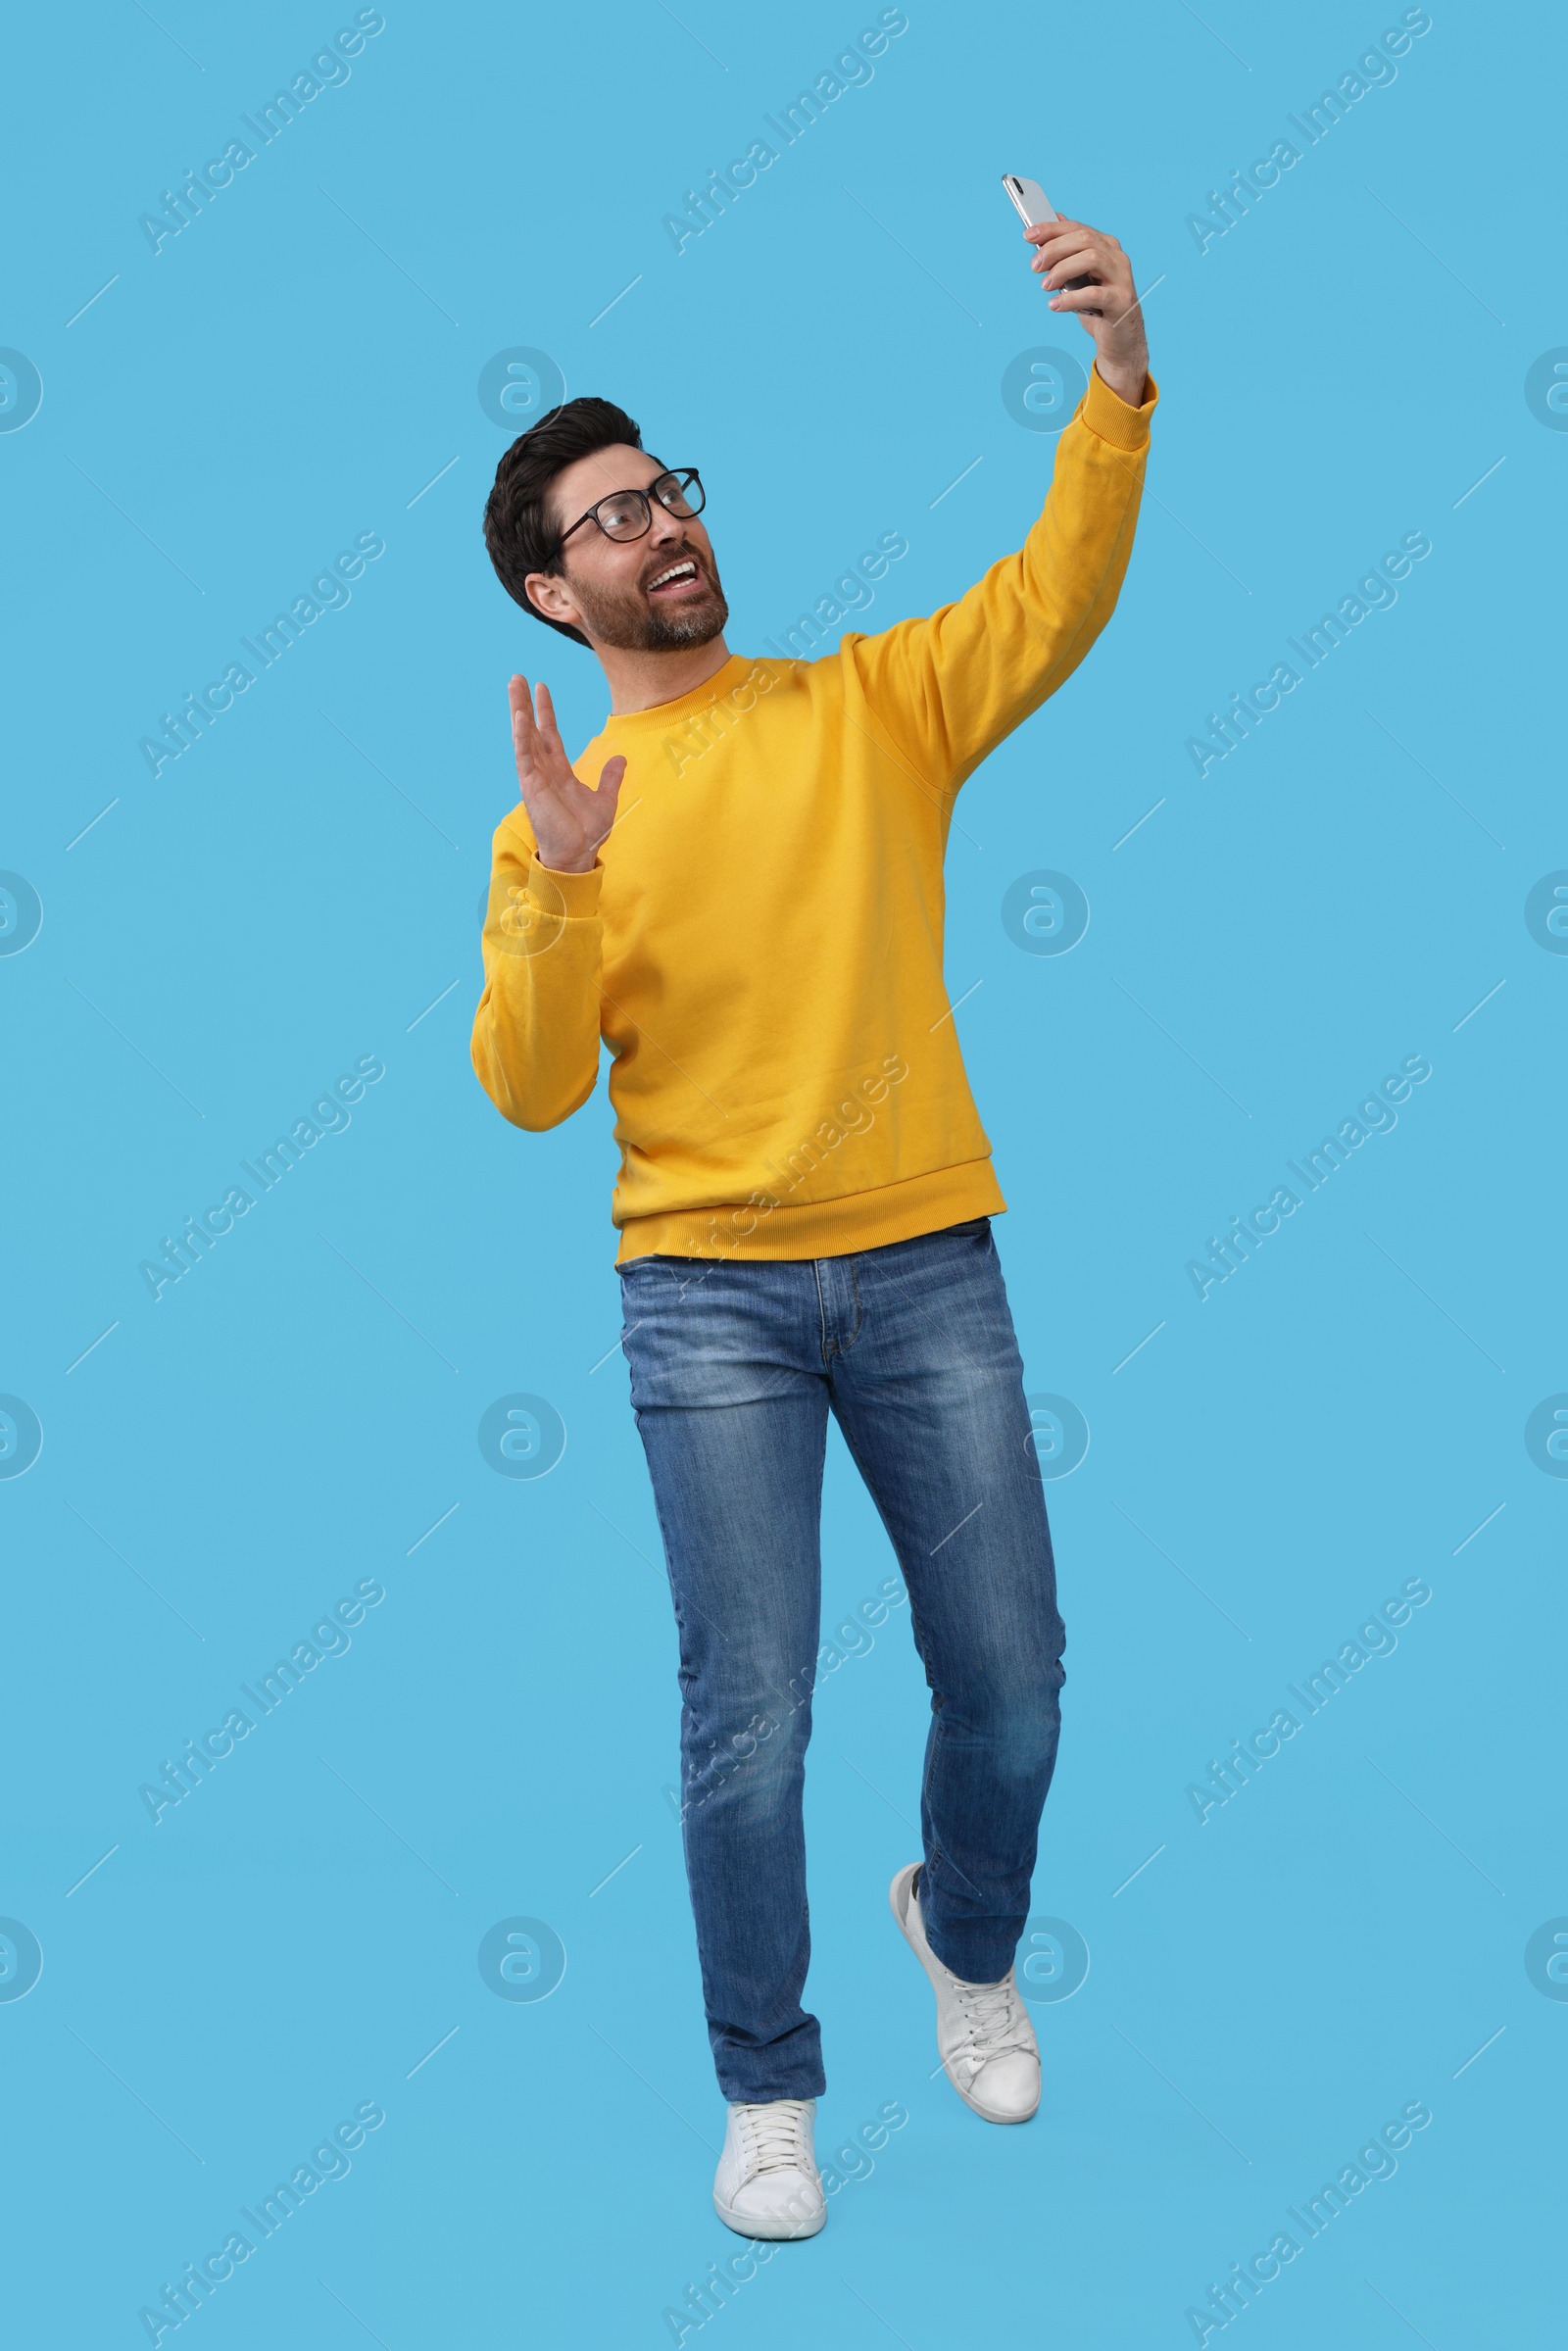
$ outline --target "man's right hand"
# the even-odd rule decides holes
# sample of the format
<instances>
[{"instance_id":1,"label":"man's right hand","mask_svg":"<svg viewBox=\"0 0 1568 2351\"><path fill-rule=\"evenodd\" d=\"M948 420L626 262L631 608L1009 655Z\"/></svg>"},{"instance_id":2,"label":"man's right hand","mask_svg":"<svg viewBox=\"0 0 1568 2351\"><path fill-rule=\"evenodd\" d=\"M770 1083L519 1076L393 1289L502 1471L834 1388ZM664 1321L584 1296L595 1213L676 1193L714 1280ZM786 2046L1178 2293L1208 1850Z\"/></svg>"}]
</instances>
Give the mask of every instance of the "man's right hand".
<instances>
[{"instance_id":1,"label":"man's right hand","mask_svg":"<svg viewBox=\"0 0 1568 2351\"><path fill-rule=\"evenodd\" d=\"M520 794L532 827L540 862L549 869L578 872L592 869L600 847L614 823L619 790L627 763L623 756L612 757L602 768L597 791L583 784L572 770L559 732L548 688L540 682L531 698L526 678L514 674L509 685L513 736Z\"/></svg>"}]
</instances>

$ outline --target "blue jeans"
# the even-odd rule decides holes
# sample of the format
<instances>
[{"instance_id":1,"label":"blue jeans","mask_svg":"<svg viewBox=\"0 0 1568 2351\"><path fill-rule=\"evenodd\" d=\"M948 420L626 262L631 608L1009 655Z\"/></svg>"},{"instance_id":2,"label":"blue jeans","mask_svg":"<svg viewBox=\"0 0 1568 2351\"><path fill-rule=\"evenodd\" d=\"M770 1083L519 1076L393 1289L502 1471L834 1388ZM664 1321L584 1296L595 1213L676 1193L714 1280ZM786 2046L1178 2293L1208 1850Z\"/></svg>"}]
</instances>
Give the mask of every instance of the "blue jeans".
<instances>
[{"instance_id":1,"label":"blue jeans","mask_svg":"<svg viewBox=\"0 0 1568 2351\"><path fill-rule=\"evenodd\" d=\"M1039 1822L1055 1763L1063 1641L1049 1530L1015 1336L988 1219L864 1251L815 1260L707 1263L658 1254L630 1261L621 1272L632 1399L652 1477L679 1633L684 1845L711 2046L724 2098L735 2102L815 2097L824 2087L818 2022L801 2006L809 1951L802 1796L819 1636L819 1527L827 1418L831 1408L891 1538L908 1592L912 1628L932 1694L921 1796L923 1920L937 1956L964 1981L995 1982L1006 1974L1026 1919Z\"/></svg>"}]
</instances>

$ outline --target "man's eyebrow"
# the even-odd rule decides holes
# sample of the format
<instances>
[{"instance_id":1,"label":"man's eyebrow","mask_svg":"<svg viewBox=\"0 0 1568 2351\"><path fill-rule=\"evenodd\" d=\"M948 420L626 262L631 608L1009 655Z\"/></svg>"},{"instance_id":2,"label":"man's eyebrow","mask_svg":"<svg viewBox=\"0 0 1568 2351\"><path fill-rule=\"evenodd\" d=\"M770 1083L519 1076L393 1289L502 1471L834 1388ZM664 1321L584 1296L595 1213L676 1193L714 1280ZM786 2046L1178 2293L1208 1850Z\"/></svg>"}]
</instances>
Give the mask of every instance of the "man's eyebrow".
<instances>
[{"instance_id":1,"label":"man's eyebrow","mask_svg":"<svg viewBox=\"0 0 1568 2351\"><path fill-rule=\"evenodd\" d=\"M657 467L653 478L657 479L665 468L649 452L635 452L644 457ZM593 458L599 472L606 478L610 479L610 468L599 461L599 453L593 453ZM631 486L642 487L643 485L622 484L612 481L611 489Z\"/></svg>"},{"instance_id":2,"label":"man's eyebrow","mask_svg":"<svg viewBox=\"0 0 1568 2351\"><path fill-rule=\"evenodd\" d=\"M601 462L597 453L589 453L598 471L609 485L604 495L610 494L616 489L631 487L642 488L646 485L621 484L611 479L611 469ZM563 512L558 512L558 496L552 483L549 501L553 525L558 533L566 526L568 518ZM666 468L647 452L637 452L656 465L656 471L651 480L657 480ZM592 505L596 501L590 500L587 504Z\"/></svg>"}]
</instances>

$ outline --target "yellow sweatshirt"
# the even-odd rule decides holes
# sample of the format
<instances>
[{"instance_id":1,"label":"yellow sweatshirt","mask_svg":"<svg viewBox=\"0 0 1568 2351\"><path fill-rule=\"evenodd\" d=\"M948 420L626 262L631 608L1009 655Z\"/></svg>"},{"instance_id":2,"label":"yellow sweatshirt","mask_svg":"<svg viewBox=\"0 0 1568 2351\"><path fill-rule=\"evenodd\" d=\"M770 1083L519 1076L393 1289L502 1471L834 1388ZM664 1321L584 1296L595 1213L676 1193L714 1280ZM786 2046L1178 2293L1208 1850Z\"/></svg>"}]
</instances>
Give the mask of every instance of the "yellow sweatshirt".
<instances>
[{"instance_id":1,"label":"yellow sweatshirt","mask_svg":"<svg viewBox=\"0 0 1568 2351\"><path fill-rule=\"evenodd\" d=\"M588 873L543 868L521 804L497 827L471 1058L485 1090L509 1121L537 1132L570 1117L596 1086L601 1036L613 1056L609 1082L622 1162L612 1204L621 1262L655 1251L693 1257L785 1259L840 1254L901 1240L1004 1208L966 1077L943 978L944 853L955 798L965 778L1083 660L1113 610L1131 550L1155 390L1139 410L1122 403L1095 371L1077 415L1059 436L1052 490L1021 550L1002 560L959 601L873 637L846 634L835 653L811 662L733 658L699 690L657 708L610 718L575 766L591 784L609 756L627 755L619 817Z\"/></svg>"}]
</instances>

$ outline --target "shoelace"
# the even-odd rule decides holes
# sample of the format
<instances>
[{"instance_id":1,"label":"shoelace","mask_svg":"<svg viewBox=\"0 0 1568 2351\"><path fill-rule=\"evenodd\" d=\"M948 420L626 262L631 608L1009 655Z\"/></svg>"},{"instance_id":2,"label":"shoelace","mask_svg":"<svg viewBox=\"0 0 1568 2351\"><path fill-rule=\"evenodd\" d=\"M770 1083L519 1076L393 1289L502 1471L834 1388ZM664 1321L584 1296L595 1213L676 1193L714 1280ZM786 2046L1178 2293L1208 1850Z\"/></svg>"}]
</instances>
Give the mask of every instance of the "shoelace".
<instances>
[{"instance_id":1,"label":"shoelace","mask_svg":"<svg viewBox=\"0 0 1568 2351\"><path fill-rule=\"evenodd\" d=\"M966 2059L977 2070L996 2056L1011 2052L1032 2053L1028 2014L1012 1983L1005 1981L991 1984L968 1984L956 1978L951 1978L958 2010L964 2026L964 2042L956 2055Z\"/></svg>"},{"instance_id":2,"label":"shoelace","mask_svg":"<svg viewBox=\"0 0 1568 2351\"><path fill-rule=\"evenodd\" d=\"M807 2101L783 2100L762 2104L743 2105L738 2108L738 2122L750 2177L785 2170L812 2170L804 2145Z\"/></svg>"}]
</instances>

